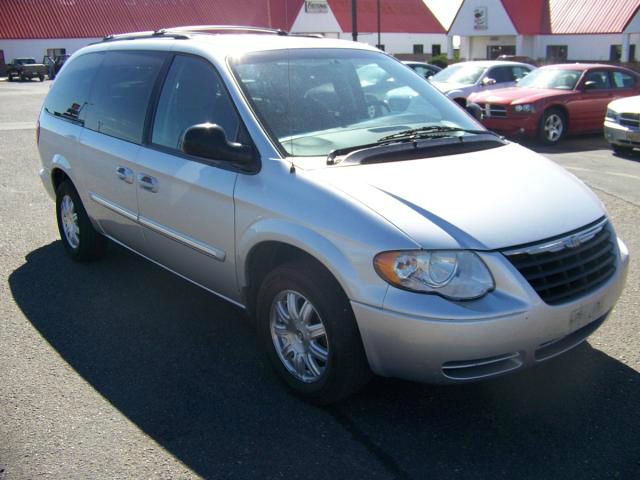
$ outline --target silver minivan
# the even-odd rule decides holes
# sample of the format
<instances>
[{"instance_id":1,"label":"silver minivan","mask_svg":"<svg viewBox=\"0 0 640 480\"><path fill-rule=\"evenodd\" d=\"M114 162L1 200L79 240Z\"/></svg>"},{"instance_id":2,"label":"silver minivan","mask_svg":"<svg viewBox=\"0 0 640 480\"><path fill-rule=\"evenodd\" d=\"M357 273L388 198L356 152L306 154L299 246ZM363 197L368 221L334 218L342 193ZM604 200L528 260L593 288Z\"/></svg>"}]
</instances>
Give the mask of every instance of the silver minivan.
<instances>
[{"instance_id":1,"label":"silver minivan","mask_svg":"<svg viewBox=\"0 0 640 480\"><path fill-rule=\"evenodd\" d=\"M491 378L549 360L581 343L602 324L623 290L629 261L628 251L616 234L601 202L581 181L545 158L489 132L461 108L391 56L365 45L339 40L300 37L267 30L212 27L179 28L110 37L75 53L62 69L46 99L39 119L38 138L43 184L54 200L62 244L73 260L88 261L104 255L107 238L248 311L276 371L294 393L320 405L336 401L359 389L374 374L424 382L459 383Z\"/></svg>"}]
</instances>

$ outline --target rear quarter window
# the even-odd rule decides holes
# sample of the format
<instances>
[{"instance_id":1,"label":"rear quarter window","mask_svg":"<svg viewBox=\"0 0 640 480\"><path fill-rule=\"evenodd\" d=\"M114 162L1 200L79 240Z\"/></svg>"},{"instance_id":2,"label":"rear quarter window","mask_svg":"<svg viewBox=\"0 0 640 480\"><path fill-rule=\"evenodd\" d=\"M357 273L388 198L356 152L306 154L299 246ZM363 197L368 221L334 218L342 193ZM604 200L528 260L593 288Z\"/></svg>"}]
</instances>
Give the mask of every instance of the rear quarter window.
<instances>
[{"instance_id":1,"label":"rear quarter window","mask_svg":"<svg viewBox=\"0 0 640 480\"><path fill-rule=\"evenodd\" d=\"M48 113L57 117L83 125L86 115L91 86L101 64L103 56L101 53L89 53L81 56L70 62L56 79L45 101L44 110Z\"/></svg>"}]
</instances>

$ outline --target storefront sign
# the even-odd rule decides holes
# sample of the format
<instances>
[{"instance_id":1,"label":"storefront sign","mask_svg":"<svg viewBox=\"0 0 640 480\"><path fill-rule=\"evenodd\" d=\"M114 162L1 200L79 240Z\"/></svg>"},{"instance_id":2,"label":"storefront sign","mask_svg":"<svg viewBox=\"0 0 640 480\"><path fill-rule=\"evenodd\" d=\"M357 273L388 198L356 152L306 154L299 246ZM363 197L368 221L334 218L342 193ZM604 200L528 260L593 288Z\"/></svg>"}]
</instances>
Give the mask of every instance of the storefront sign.
<instances>
[{"instance_id":1,"label":"storefront sign","mask_svg":"<svg viewBox=\"0 0 640 480\"><path fill-rule=\"evenodd\" d=\"M474 30L488 30L488 16L487 7L475 7L474 10Z\"/></svg>"},{"instance_id":2,"label":"storefront sign","mask_svg":"<svg viewBox=\"0 0 640 480\"><path fill-rule=\"evenodd\" d=\"M328 9L327 0L305 0L305 13L327 13Z\"/></svg>"}]
</instances>

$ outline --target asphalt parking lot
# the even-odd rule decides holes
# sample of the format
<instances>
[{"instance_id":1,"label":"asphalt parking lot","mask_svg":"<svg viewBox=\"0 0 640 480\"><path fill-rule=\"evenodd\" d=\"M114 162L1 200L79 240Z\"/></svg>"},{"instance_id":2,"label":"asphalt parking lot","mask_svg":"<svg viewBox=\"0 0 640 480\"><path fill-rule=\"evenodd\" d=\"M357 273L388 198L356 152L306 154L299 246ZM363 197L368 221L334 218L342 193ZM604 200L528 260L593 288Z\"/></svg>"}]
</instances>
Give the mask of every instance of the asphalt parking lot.
<instances>
[{"instance_id":1,"label":"asphalt parking lot","mask_svg":"<svg viewBox=\"0 0 640 480\"><path fill-rule=\"evenodd\" d=\"M570 139L555 149L534 147L587 182L600 197L633 256L627 287L610 319L586 343L567 354L528 371L484 383L452 387L423 385L378 378L357 396L329 409L314 408L288 395L266 363L251 326L240 310L114 245L105 259L90 265L77 265L66 258L57 236L53 204L40 184L34 125L49 82L0 83L0 381L0 479L55 478L327 478L476 479L521 478L640 479L640 263L640 156L625 158L614 156L600 136Z\"/></svg>"}]
</instances>

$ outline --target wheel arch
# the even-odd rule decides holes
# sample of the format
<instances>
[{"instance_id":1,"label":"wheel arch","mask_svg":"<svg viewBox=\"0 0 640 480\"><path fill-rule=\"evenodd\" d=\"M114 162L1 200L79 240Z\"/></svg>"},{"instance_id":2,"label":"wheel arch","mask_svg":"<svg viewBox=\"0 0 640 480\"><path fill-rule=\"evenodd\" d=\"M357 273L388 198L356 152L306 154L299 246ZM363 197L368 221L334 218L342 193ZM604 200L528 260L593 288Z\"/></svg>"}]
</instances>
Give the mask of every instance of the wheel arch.
<instances>
[{"instance_id":1,"label":"wheel arch","mask_svg":"<svg viewBox=\"0 0 640 480\"><path fill-rule=\"evenodd\" d=\"M346 256L328 239L305 227L281 220L270 219L251 227L251 232L237 242L236 256L238 281L247 308L252 312L260 284L266 275L277 266L291 261L302 260L312 262L331 275L349 300L359 295L352 286L358 283L350 280L359 278L356 270Z\"/></svg>"}]
</instances>

